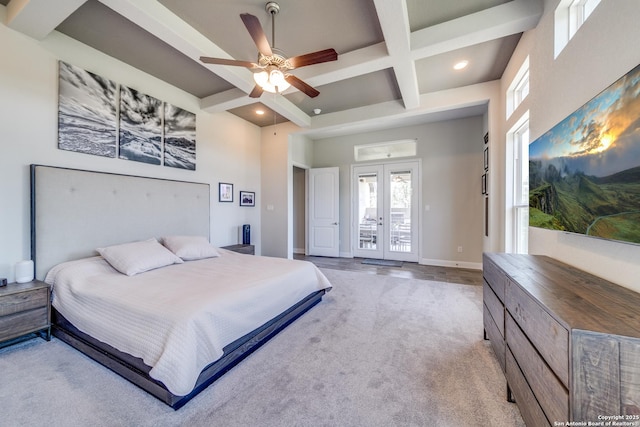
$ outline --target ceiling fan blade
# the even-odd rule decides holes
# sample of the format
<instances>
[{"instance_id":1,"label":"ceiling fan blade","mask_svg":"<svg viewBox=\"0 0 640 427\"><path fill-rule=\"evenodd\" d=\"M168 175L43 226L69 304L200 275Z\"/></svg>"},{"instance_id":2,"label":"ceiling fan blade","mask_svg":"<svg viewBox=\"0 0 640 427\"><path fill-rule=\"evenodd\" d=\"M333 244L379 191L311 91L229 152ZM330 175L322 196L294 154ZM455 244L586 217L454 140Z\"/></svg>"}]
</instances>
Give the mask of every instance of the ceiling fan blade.
<instances>
[{"instance_id":1,"label":"ceiling fan blade","mask_svg":"<svg viewBox=\"0 0 640 427\"><path fill-rule=\"evenodd\" d=\"M262 95L263 91L262 87L261 87L258 85L256 85L251 92L250 91L249 97L254 98L258 98Z\"/></svg>"},{"instance_id":2,"label":"ceiling fan blade","mask_svg":"<svg viewBox=\"0 0 640 427\"><path fill-rule=\"evenodd\" d=\"M320 92L297 77L291 74L285 75L285 80L293 86L304 93L308 96L312 98L318 96Z\"/></svg>"},{"instance_id":3,"label":"ceiling fan blade","mask_svg":"<svg viewBox=\"0 0 640 427\"><path fill-rule=\"evenodd\" d=\"M202 62L212 64L226 65L235 66L240 66L252 69L258 67L258 65L254 63L247 61L235 60L231 59L213 58L201 56L200 59Z\"/></svg>"},{"instance_id":4,"label":"ceiling fan blade","mask_svg":"<svg viewBox=\"0 0 640 427\"><path fill-rule=\"evenodd\" d=\"M271 47L268 41L261 25L257 17L243 12L240 16L247 29L255 43L260 53L265 56L272 56L273 54Z\"/></svg>"},{"instance_id":5,"label":"ceiling fan blade","mask_svg":"<svg viewBox=\"0 0 640 427\"><path fill-rule=\"evenodd\" d=\"M333 49L327 49L294 57L287 59L293 68L299 68L305 66L326 62L333 61L337 60L338 56L337 52Z\"/></svg>"}]
</instances>

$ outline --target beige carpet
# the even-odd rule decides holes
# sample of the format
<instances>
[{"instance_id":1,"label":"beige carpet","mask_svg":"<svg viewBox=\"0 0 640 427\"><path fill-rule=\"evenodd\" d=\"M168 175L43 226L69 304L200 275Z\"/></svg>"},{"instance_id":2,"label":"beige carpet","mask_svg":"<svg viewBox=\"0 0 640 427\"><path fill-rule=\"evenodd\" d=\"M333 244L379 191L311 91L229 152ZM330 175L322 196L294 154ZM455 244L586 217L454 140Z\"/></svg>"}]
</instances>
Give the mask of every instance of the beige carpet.
<instances>
[{"instance_id":1,"label":"beige carpet","mask_svg":"<svg viewBox=\"0 0 640 427\"><path fill-rule=\"evenodd\" d=\"M323 301L178 411L174 411L136 387L56 339L48 342L38 339L0 350L0 425L7 426L386 426L522 426L523 422L515 405L506 402L505 379L489 346L482 338L482 291L480 287L398 278L324 269L335 288Z\"/></svg>"}]
</instances>

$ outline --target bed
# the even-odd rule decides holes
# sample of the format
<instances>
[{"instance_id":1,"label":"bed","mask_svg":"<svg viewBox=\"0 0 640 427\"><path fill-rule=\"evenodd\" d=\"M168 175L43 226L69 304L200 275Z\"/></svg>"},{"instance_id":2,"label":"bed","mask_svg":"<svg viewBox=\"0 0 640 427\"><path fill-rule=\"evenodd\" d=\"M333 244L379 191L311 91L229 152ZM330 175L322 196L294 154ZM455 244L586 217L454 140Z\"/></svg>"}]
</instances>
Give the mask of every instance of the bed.
<instances>
[{"instance_id":1,"label":"bed","mask_svg":"<svg viewBox=\"0 0 640 427\"><path fill-rule=\"evenodd\" d=\"M37 278L52 284L52 312L53 334L153 395L175 409L179 408L293 321L320 301L331 285L316 267L307 262L238 254L208 245L210 192L208 184L166 180L37 165L31 165L32 254ZM136 256L147 252L164 262L139 271L140 262L129 263L132 252ZM125 246L125 266L119 264ZM174 242L189 243L176 249Z\"/></svg>"}]
</instances>

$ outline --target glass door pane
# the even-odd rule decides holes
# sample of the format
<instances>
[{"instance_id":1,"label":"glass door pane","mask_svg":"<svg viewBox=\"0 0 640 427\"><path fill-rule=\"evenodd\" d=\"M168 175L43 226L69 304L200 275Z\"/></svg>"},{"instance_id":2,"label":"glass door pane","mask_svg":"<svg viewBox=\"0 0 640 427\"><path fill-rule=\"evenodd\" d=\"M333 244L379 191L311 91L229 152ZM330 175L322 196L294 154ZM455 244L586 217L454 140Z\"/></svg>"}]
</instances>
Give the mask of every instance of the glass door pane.
<instances>
[{"instance_id":1,"label":"glass door pane","mask_svg":"<svg viewBox=\"0 0 640 427\"><path fill-rule=\"evenodd\" d=\"M377 234L378 224L378 175L375 173L360 173L357 177L358 193L358 249L366 249L377 250L378 244Z\"/></svg>"},{"instance_id":2,"label":"glass door pane","mask_svg":"<svg viewBox=\"0 0 640 427\"><path fill-rule=\"evenodd\" d=\"M388 219L389 217L389 250L393 252L412 252L412 204L412 172L409 170L405 171L393 171L389 173L389 203L390 209Z\"/></svg>"}]
</instances>

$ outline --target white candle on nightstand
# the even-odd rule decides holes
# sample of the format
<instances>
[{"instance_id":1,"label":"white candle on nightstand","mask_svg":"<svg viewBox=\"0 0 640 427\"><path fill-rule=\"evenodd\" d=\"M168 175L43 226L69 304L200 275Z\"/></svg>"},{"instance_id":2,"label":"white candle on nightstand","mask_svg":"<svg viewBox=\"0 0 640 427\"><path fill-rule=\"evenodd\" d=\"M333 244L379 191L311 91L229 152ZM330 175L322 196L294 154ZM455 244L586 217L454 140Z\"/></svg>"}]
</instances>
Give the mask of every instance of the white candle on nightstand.
<instances>
[{"instance_id":1,"label":"white candle on nightstand","mask_svg":"<svg viewBox=\"0 0 640 427\"><path fill-rule=\"evenodd\" d=\"M32 281L34 278L34 264L32 260L26 260L16 263L16 268L16 275L15 273L17 283L24 283Z\"/></svg>"}]
</instances>

